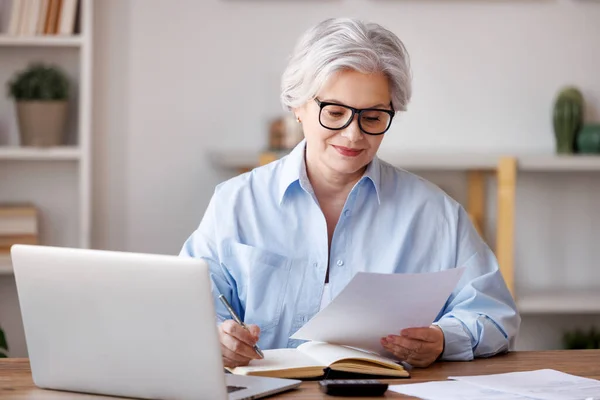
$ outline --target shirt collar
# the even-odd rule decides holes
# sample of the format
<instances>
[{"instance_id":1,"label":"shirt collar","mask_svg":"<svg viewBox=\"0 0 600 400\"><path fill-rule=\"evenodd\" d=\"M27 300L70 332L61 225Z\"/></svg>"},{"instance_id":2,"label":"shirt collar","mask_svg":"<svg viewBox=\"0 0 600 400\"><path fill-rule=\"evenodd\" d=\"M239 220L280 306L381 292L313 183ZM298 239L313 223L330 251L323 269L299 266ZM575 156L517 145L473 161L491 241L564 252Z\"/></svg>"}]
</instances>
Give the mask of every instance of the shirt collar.
<instances>
[{"instance_id":1,"label":"shirt collar","mask_svg":"<svg viewBox=\"0 0 600 400\"><path fill-rule=\"evenodd\" d=\"M288 189L293 183L300 180L303 175L307 179L304 155L305 155L306 142L304 138L285 158L283 161L282 169L279 181L279 204L281 204Z\"/></svg>"},{"instance_id":2,"label":"shirt collar","mask_svg":"<svg viewBox=\"0 0 600 400\"><path fill-rule=\"evenodd\" d=\"M381 186L380 188L381 182L381 167L379 157L375 156L368 166L361 180L368 179L372 182L377 198L378 204L382 203L381 202L380 197Z\"/></svg>"},{"instance_id":3,"label":"shirt collar","mask_svg":"<svg viewBox=\"0 0 600 400\"><path fill-rule=\"evenodd\" d=\"M282 204L285 195L288 189L294 182L299 181L302 187L311 188L306 171L305 156L306 142L304 138L284 159L281 174L279 181L279 204ZM380 161L376 155L368 166L363 176L358 182L368 179L372 182L377 198L378 204L380 204L380 182L381 168Z\"/></svg>"}]
</instances>

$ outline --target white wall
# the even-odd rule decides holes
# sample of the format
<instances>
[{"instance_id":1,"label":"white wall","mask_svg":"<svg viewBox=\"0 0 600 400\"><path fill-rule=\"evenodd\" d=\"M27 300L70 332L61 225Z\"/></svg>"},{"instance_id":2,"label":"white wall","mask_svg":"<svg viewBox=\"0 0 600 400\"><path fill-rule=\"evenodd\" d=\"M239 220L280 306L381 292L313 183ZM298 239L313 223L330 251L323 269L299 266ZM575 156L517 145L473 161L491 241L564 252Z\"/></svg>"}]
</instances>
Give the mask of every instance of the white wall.
<instances>
[{"instance_id":1,"label":"white wall","mask_svg":"<svg viewBox=\"0 0 600 400\"><path fill-rule=\"evenodd\" d=\"M97 216L94 235L98 246L122 247L132 250L174 253L197 223L219 176L204 156L210 148L262 148L266 142L266 121L281 112L278 100L279 78L296 37L308 26L328 16L358 16L385 24L404 40L411 55L414 72L414 97L407 113L398 119L384 141L385 147L421 150L551 152L554 145L550 117L553 96L561 85L572 83L581 86L589 103L589 118L597 118L600 107L600 5L589 2L521 1L406 1L348 0L313 2L296 0L282 1L241 0L167 1L150 0L121 2L111 1L96 2L96 111L95 115Z\"/></svg>"},{"instance_id":2,"label":"white wall","mask_svg":"<svg viewBox=\"0 0 600 400\"><path fill-rule=\"evenodd\" d=\"M415 95L407 113L398 119L384 141L384 147L426 151L553 152L553 140L550 117L553 96L562 84L579 84L589 102L588 119L600 120L600 3L575 0L437 1L383 0L279 1L257 0L130 0L104 0L95 2L94 127L94 247L175 254L200 220L215 184L231 174L214 168L205 157L210 149L263 148L266 143L266 123L281 111L278 101L279 78L296 37L310 25L328 16L357 16L382 23L396 32L405 42L413 60ZM528 174L520 181L516 247L517 289L556 286L567 282L571 287L600 286L600 269L595 252L600 223L600 174ZM592 320L586 316L567 319L561 317L525 318L522 348L547 348L557 346L561 329L573 323L584 326ZM459 198L465 182L460 174L429 174ZM493 233L493 199L489 206Z\"/></svg>"}]
</instances>

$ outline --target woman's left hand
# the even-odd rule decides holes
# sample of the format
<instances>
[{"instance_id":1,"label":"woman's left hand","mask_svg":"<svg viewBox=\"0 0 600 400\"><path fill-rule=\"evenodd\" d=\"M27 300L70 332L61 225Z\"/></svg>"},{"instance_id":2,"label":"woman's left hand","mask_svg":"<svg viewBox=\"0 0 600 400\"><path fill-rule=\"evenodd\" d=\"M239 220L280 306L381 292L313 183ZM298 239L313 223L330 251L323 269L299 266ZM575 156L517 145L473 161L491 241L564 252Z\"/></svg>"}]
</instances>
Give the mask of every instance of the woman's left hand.
<instances>
[{"instance_id":1,"label":"woman's left hand","mask_svg":"<svg viewBox=\"0 0 600 400\"><path fill-rule=\"evenodd\" d=\"M443 351L444 347L444 335L442 329L435 325L425 328L409 328L401 331L400 336L396 335L389 335L381 339L381 344L389 351L401 360L406 362L415 367L426 367L436 361Z\"/></svg>"}]
</instances>

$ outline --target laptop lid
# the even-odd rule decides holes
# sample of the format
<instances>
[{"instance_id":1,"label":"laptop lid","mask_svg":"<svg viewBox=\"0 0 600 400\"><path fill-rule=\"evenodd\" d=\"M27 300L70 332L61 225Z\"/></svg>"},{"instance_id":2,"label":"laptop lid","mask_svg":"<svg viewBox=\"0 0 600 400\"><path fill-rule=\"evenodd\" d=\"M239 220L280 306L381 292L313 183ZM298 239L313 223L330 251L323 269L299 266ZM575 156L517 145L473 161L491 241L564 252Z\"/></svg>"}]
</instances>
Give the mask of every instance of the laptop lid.
<instances>
[{"instance_id":1,"label":"laptop lid","mask_svg":"<svg viewBox=\"0 0 600 400\"><path fill-rule=\"evenodd\" d=\"M207 264L201 260L171 256L23 245L14 245L11 251L16 282L34 383L43 388L143 398L226 399L227 395L216 325Z\"/></svg>"}]
</instances>

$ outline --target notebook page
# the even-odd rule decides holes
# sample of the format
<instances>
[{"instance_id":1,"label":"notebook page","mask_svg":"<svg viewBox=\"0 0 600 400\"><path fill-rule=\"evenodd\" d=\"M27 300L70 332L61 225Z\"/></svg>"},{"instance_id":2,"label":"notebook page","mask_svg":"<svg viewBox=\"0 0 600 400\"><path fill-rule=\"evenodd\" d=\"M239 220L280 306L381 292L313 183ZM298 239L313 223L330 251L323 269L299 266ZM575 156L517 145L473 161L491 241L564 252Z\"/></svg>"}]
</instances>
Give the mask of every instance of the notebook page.
<instances>
[{"instance_id":1,"label":"notebook page","mask_svg":"<svg viewBox=\"0 0 600 400\"><path fill-rule=\"evenodd\" d=\"M331 344L319 342L307 342L302 344L298 348L299 352L304 353L317 360L323 365L328 366L343 359L354 358L368 359L386 364L392 364L397 365L393 360L370 353L363 352L359 350Z\"/></svg>"},{"instance_id":2,"label":"notebook page","mask_svg":"<svg viewBox=\"0 0 600 400\"><path fill-rule=\"evenodd\" d=\"M298 350L290 348L280 349L263 350L264 355L264 359L259 359L251 360L248 366L238 367L234 370L237 372L235 373L278 370L312 367L324 368L326 366L319 363L319 362Z\"/></svg>"}]
</instances>

